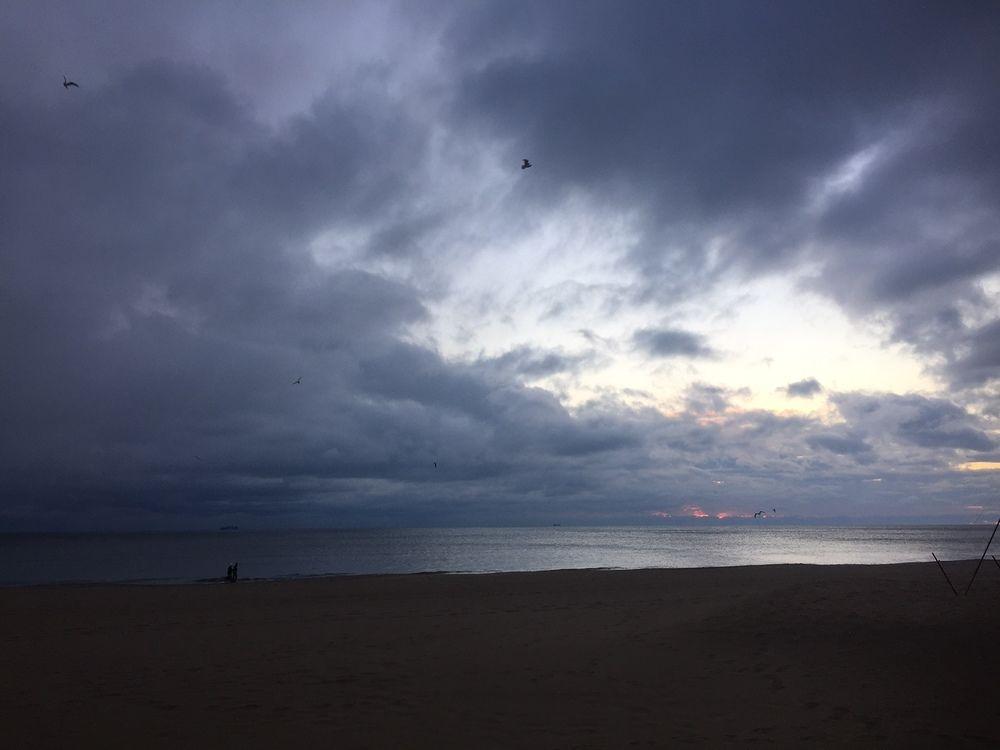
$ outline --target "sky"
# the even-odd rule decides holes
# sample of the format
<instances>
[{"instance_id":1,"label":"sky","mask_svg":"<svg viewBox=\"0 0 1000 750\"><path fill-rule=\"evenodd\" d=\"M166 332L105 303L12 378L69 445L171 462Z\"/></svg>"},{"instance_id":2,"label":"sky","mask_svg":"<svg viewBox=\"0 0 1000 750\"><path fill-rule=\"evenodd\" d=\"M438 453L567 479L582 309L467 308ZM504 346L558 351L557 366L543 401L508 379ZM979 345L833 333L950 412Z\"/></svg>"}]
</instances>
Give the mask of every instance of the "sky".
<instances>
[{"instance_id":1,"label":"sky","mask_svg":"<svg viewBox=\"0 0 1000 750\"><path fill-rule=\"evenodd\" d=\"M404 525L653 524L747 518L765 507L772 521L992 521L1000 510L1000 6L985 2L323 2L14 2L0 16L0 530L109 530Z\"/></svg>"}]
</instances>

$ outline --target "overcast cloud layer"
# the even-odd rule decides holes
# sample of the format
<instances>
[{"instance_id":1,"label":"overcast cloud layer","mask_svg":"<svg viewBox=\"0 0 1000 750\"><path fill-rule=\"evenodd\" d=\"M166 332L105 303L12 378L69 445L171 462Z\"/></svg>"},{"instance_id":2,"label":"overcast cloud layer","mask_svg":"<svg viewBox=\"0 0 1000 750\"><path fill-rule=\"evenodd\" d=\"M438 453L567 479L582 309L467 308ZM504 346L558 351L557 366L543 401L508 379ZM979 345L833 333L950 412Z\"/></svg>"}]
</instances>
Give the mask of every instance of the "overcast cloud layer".
<instances>
[{"instance_id":1,"label":"overcast cloud layer","mask_svg":"<svg viewBox=\"0 0 1000 750\"><path fill-rule=\"evenodd\" d=\"M251 3L109 3L13 3L0 31L0 391L0 530L400 524L656 523L696 515L744 517L765 506L793 518L977 520L1000 511L1000 8L990 3ZM919 388L860 363L863 338L876 356L917 373ZM829 350L835 366L783 353L791 340ZM822 322L832 314L847 333L837 339ZM787 290L781 299L754 294L776 284Z\"/></svg>"}]
</instances>

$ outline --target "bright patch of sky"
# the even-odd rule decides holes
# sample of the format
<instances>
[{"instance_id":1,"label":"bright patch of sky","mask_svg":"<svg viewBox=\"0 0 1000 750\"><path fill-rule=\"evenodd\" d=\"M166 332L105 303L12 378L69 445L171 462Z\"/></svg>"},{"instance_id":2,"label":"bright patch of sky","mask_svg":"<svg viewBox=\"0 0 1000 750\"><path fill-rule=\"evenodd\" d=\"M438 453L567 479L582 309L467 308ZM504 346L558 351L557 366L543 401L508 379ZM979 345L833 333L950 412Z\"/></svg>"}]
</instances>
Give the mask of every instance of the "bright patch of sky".
<instances>
[{"instance_id":1,"label":"bright patch of sky","mask_svg":"<svg viewBox=\"0 0 1000 750\"><path fill-rule=\"evenodd\" d=\"M712 358L654 358L626 344L634 330L663 322L662 315L648 306L618 307L613 315L608 314L621 285L609 282L609 271L631 238L627 221L617 221L617 232L604 221L591 219L602 231L578 221L570 223L575 231L568 235L558 229L567 225L557 217L537 237L480 254L464 270L455 294L436 306L429 328L447 356L458 359L498 355L520 346L536 346L582 355L595 348L597 356L572 377L556 376L538 379L534 384L551 387L571 407L608 392L645 392L649 402L669 411L691 383L705 382L734 391L734 403L742 408L805 413L823 411L824 397L796 398L783 392L789 383L815 377L826 391L934 392L941 385L906 346L886 343L885 329L876 323L852 319L830 301L801 289L794 278L778 277L727 285L681 305L668 321L674 326L701 335L716 353Z\"/></svg>"}]
</instances>

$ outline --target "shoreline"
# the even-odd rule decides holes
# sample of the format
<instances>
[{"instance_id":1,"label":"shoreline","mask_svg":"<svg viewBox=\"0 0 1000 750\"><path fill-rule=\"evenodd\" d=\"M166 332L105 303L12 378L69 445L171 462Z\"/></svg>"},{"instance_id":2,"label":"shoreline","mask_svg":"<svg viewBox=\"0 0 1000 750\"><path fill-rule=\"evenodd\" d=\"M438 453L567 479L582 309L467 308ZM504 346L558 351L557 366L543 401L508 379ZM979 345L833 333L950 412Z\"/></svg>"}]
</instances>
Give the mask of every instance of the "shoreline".
<instances>
[{"instance_id":1,"label":"shoreline","mask_svg":"<svg viewBox=\"0 0 1000 750\"><path fill-rule=\"evenodd\" d=\"M650 566L633 568L629 567L609 566L528 570L438 570L369 573L336 573L294 574L269 577L265 576L241 577L237 583L280 583L332 579L397 577L418 576L488 576L600 571L611 572L723 570L758 568L792 567L831 568L913 566L927 565L927 561L910 561L867 563L795 563L787 562L681 567ZM190 586L194 587L231 583L223 576L212 578L186 579L137 579L60 581L29 583L0 584L0 592L11 589L55 588L146 587L154 588ZM963 558L939 558L943 564L975 564L980 558ZM987 557L982 566L993 561Z\"/></svg>"},{"instance_id":2,"label":"shoreline","mask_svg":"<svg viewBox=\"0 0 1000 750\"><path fill-rule=\"evenodd\" d=\"M691 568L701 566L726 567L768 564L886 564L930 561L932 551L945 560L978 558L989 535L972 526L943 528L782 529L762 527L756 530L712 529L684 530L654 528L462 529L298 533L168 535L160 539L155 535L79 536L67 541L62 537L17 538L0 544L0 586L106 584L155 585L196 584L223 577L228 564L239 560L241 577L279 580L318 576L425 573L435 571L465 574L606 567L637 570L649 567Z\"/></svg>"},{"instance_id":3,"label":"shoreline","mask_svg":"<svg viewBox=\"0 0 1000 750\"><path fill-rule=\"evenodd\" d=\"M1000 743L994 696L1000 661L992 642L1000 628L1000 570L987 560L969 596L953 596L934 562L867 565L789 564L703 568L591 569L467 575L435 574L340 576L226 585L123 585L0 588L0 705L6 706L5 733L13 746L276 747L322 743L346 747L626 747L685 743L718 746L763 742L780 746L950 746ZM976 560L945 563L960 592L971 575Z\"/></svg>"}]
</instances>

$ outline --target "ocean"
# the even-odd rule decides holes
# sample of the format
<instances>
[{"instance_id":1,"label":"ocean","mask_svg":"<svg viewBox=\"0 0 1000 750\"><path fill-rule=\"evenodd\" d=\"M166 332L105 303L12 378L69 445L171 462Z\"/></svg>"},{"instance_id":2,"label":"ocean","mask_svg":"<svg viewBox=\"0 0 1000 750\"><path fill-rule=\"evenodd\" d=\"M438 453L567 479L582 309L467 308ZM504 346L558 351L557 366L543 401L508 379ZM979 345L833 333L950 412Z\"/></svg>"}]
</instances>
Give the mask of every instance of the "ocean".
<instances>
[{"instance_id":1,"label":"ocean","mask_svg":"<svg viewBox=\"0 0 1000 750\"><path fill-rule=\"evenodd\" d=\"M591 568L709 567L787 563L838 564L873 564L932 561L931 552L943 560L979 558L991 534L991 526L968 525L960 526L887 526L853 527L784 526L482 528L234 531L179 533L85 534L0 534L0 582L1 586L93 582L148 583L207 582L224 579L228 564L238 561L241 579L280 579L324 575L438 572L466 573Z\"/></svg>"}]
</instances>

